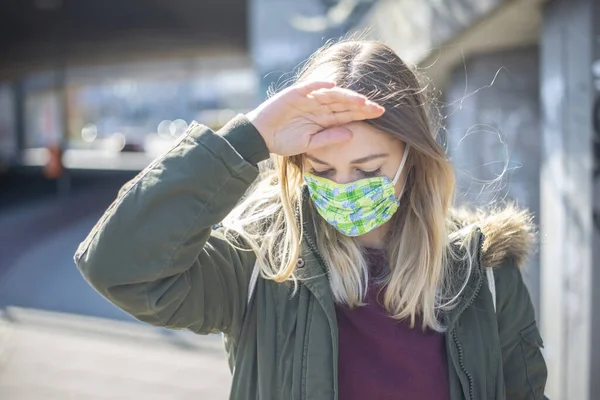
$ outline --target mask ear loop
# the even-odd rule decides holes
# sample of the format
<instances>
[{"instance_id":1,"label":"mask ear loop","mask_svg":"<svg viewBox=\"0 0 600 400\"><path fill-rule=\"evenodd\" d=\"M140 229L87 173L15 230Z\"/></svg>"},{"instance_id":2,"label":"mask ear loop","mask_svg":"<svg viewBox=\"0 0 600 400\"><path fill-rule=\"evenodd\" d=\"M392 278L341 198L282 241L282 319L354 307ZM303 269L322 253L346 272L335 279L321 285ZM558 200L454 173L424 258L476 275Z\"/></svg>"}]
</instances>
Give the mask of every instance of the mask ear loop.
<instances>
[{"instance_id":1,"label":"mask ear loop","mask_svg":"<svg viewBox=\"0 0 600 400\"><path fill-rule=\"evenodd\" d=\"M410 151L410 145L406 144L402 160L400 165L396 173L392 182L394 186L397 182L400 176L405 164L407 160L408 155ZM400 194L397 199L398 202L403 195L406 182L405 181L401 189Z\"/></svg>"}]
</instances>

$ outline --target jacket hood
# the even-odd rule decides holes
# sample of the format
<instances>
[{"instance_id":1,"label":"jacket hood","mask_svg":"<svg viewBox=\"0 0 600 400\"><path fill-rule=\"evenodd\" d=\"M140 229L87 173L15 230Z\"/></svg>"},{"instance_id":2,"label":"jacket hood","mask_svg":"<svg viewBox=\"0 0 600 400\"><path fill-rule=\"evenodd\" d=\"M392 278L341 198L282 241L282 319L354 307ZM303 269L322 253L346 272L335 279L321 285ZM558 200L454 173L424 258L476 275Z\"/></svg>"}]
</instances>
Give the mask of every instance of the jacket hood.
<instances>
[{"instance_id":1,"label":"jacket hood","mask_svg":"<svg viewBox=\"0 0 600 400\"><path fill-rule=\"evenodd\" d=\"M512 262L521 269L536 247L537 232L531 213L512 204L508 205L485 210L468 207L463 207L452 209L449 216L450 222L457 232L467 232L477 228L482 232L483 238L481 260L482 266L489 267L498 267L506 262Z\"/></svg>"}]
</instances>

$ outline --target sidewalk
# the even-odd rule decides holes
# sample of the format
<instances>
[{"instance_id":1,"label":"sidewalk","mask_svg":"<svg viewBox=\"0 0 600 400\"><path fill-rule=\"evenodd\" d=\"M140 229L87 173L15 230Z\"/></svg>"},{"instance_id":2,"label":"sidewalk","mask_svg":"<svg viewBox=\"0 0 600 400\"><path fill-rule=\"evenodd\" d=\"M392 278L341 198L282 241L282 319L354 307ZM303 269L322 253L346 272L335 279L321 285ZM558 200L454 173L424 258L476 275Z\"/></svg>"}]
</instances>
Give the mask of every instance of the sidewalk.
<instances>
[{"instance_id":1,"label":"sidewalk","mask_svg":"<svg viewBox=\"0 0 600 400\"><path fill-rule=\"evenodd\" d=\"M21 308L8 308L0 318L0 399L21 400L49 400L142 399L146 400L227 399L230 382L230 375L225 359L221 338L217 336L204 337L185 332L173 332L134 323Z\"/></svg>"},{"instance_id":2,"label":"sidewalk","mask_svg":"<svg viewBox=\"0 0 600 400\"><path fill-rule=\"evenodd\" d=\"M76 192L66 198L53 197L27 201L26 204L4 208L0 210L0 255L0 277L5 273L18 257L27 252L32 245L45 238L89 215L101 213L111 202L116 196L119 186L115 185L100 185L90 188L86 191Z\"/></svg>"},{"instance_id":3,"label":"sidewalk","mask_svg":"<svg viewBox=\"0 0 600 400\"><path fill-rule=\"evenodd\" d=\"M118 187L96 187L68 198L23 205L0 214L0 400L94 400L98 399L131 400L227 399L231 380L220 336L208 337L156 328L138 322L100 296L82 277L73 262L73 253L116 194Z\"/></svg>"}]
</instances>

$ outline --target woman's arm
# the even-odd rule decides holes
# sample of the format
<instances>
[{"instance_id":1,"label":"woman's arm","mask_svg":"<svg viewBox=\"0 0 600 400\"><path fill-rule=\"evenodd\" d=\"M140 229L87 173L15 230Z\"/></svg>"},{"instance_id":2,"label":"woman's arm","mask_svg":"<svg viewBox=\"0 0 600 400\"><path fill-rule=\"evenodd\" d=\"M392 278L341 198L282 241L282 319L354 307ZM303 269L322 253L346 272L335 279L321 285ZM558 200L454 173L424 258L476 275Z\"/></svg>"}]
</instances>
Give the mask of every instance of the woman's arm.
<instances>
[{"instance_id":1,"label":"woman's arm","mask_svg":"<svg viewBox=\"0 0 600 400\"><path fill-rule=\"evenodd\" d=\"M525 400L544 399L544 393L547 377L547 367L541 351L543 347L543 342L537 326L533 307L528 290L523 281L521 271L512 263L507 263L495 270L495 278L497 293L497 312L499 335L502 352L503 370L506 387L506 398L513 400Z\"/></svg>"},{"instance_id":2,"label":"woman's arm","mask_svg":"<svg viewBox=\"0 0 600 400\"><path fill-rule=\"evenodd\" d=\"M136 318L154 325L177 329L186 328L198 333L227 332L235 329L244 310L247 287L255 258L254 252L237 250L211 229L231 211L258 174L256 164L270 155L260 134L244 116L238 116L224 127L218 134L199 124L192 125L181 140L165 155L156 160L122 188L115 200L79 247L75 255L75 262L86 280L107 299Z\"/></svg>"},{"instance_id":3,"label":"woman's arm","mask_svg":"<svg viewBox=\"0 0 600 400\"><path fill-rule=\"evenodd\" d=\"M116 199L77 250L74 260L87 281L111 302L142 321L171 328L186 328L198 333L236 332L245 308L249 279L256 256L251 252L239 250L210 229L230 212L258 175L256 164L273 153L281 155L299 155L310 149L346 141L353 134L341 125L353 121L379 117L384 111L382 107L349 90L338 88L332 82L306 82L287 88L263 103L246 117L240 116L229 123L217 134L202 125L192 125L179 143L123 187Z\"/></svg>"}]
</instances>

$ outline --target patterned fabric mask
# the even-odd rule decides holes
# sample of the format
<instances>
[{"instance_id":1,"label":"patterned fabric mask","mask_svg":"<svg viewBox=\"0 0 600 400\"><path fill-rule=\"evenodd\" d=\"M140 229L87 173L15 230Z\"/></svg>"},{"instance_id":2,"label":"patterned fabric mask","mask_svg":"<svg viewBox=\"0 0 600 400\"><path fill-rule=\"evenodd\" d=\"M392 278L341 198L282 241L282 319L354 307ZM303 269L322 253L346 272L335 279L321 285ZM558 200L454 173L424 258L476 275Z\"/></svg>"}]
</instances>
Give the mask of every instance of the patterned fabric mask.
<instances>
[{"instance_id":1,"label":"patterned fabric mask","mask_svg":"<svg viewBox=\"0 0 600 400\"><path fill-rule=\"evenodd\" d=\"M407 145L400 165L392 181L386 176L368 178L345 184L339 184L328 179L308 173L303 174L312 199L320 215L338 231L347 236L359 236L367 233L382 225L390 219L399 207L399 198L395 197L395 185L400 176L409 152L409 146Z\"/></svg>"}]
</instances>

